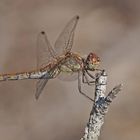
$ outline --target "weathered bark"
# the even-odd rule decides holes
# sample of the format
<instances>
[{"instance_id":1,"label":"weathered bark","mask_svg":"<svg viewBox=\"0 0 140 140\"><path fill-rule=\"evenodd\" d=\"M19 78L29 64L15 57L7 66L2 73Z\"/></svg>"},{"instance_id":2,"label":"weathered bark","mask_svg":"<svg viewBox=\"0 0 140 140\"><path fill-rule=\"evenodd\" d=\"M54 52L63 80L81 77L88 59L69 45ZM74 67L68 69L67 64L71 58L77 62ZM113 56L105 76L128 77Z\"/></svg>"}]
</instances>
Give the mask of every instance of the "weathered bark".
<instances>
[{"instance_id":1,"label":"weathered bark","mask_svg":"<svg viewBox=\"0 0 140 140\"><path fill-rule=\"evenodd\" d=\"M104 119L105 115L108 111L109 106L110 104L117 95L121 89L122 85L121 84L113 88L111 92L106 96L105 96L107 81L107 75L105 71L104 70L100 73L98 73L96 74L95 91L95 101L92 108L90 115L89 120L85 129L84 136L80 139L83 140L98 140L98 138L100 135L100 131L102 126L104 122Z\"/></svg>"}]
</instances>

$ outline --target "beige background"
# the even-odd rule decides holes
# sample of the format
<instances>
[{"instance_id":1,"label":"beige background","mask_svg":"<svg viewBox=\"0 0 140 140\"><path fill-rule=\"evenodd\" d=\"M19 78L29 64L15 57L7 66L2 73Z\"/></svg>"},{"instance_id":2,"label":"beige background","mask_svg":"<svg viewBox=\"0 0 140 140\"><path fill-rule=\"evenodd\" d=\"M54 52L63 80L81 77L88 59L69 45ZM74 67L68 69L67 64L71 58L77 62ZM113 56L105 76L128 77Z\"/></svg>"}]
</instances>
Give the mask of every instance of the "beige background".
<instances>
[{"instance_id":1,"label":"beige background","mask_svg":"<svg viewBox=\"0 0 140 140\"><path fill-rule=\"evenodd\" d=\"M46 30L50 40L53 44L59 34L70 19L77 14L80 16L80 20L76 30L75 42L72 50L82 53L81 54L87 54L91 51L95 51L102 59L101 68L107 69L108 77L108 91L117 84L124 83L123 90L112 105L106 117L106 121L102 131L100 140L138 140L140 137L140 101L139 85L140 79L140 45L140 1L136 0L45 0L0 0L0 72L5 73L30 70L36 68L36 55L35 51L36 47L36 36L42 29ZM77 88L77 81L73 82L64 82L56 79L50 81L46 87L41 97L38 101L35 101L34 97L36 81L32 80L5 82L0 82L0 140L57 140L78 140L83 134L84 128L87 122L92 103L79 94ZM85 89L92 97L92 89L87 87Z\"/></svg>"}]
</instances>

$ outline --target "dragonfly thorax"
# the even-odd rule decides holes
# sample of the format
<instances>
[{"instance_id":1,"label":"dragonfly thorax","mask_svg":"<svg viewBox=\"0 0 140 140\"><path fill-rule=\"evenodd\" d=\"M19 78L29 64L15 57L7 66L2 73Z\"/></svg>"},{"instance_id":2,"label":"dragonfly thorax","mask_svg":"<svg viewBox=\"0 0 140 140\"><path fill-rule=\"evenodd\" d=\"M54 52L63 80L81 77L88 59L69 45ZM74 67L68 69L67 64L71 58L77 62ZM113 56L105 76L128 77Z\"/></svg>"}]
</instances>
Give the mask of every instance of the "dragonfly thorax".
<instances>
[{"instance_id":1,"label":"dragonfly thorax","mask_svg":"<svg viewBox=\"0 0 140 140\"><path fill-rule=\"evenodd\" d=\"M76 72L80 70L81 68L82 70L83 64L82 58L77 54L75 53L70 52L72 53L66 54L66 55L64 59L64 62L61 63L64 63L59 66L61 72L66 72L67 73L72 72Z\"/></svg>"},{"instance_id":2,"label":"dragonfly thorax","mask_svg":"<svg viewBox=\"0 0 140 140\"><path fill-rule=\"evenodd\" d=\"M100 58L94 53L90 53L87 57L85 61L86 68L89 70L93 71L99 66L100 62Z\"/></svg>"}]
</instances>

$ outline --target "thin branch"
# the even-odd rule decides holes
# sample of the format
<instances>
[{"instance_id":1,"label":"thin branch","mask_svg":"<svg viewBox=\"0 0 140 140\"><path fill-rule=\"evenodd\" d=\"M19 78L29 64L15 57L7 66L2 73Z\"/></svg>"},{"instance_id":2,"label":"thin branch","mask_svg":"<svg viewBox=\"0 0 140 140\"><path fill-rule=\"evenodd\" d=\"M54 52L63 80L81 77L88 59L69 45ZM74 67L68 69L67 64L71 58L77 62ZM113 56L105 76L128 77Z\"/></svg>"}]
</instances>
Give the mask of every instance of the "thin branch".
<instances>
[{"instance_id":1,"label":"thin branch","mask_svg":"<svg viewBox=\"0 0 140 140\"><path fill-rule=\"evenodd\" d=\"M121 89L122 85L121 84L112 89L110 93L106 96L105 96L107 81L107 75L104 69L101 73L97 73L96 75L95 90L95 101L92 108L90 115L89 120L85 129L84 136L80 139L83 140L98 140L98 138L100 135L100 131L102 126L104 122L104 119L105 115L108 111L109 106L110 104L117 95Z\"/></svg>"},{"instance_id":2,"label":"thin branch","mask_svg":"<svg viewBox=\"0 0 140 140\"><path fill-rule=\"evenodd\" d=\"M121 92L122 84L120 84L118 85L112 89L108 95L106 96L105 100L109 105L117 95L120 90Z\"/></svg>"}]
</instances>

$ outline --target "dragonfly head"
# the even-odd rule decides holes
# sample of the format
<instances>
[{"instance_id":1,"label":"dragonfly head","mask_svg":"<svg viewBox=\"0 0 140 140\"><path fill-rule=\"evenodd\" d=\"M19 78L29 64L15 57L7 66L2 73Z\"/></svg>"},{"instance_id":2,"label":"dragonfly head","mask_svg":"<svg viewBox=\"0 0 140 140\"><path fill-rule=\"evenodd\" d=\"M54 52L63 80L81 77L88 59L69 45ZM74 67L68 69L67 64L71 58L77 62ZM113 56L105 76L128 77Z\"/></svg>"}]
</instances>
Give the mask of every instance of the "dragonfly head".
<instances>
[{"instance_id":1,"label":"dragonfly head","mask_svg":"<svg viewBox=\"0 0 140 140\"><path fill-rule=\"evenodd\" d=\"M86 60L86 65L87 69L88 69L92 71L96 69L99 65L100 63L100 59L96 54L91 52L87 57Z\"/></svg>"}]
</instances>

